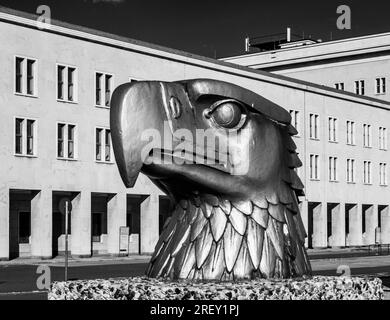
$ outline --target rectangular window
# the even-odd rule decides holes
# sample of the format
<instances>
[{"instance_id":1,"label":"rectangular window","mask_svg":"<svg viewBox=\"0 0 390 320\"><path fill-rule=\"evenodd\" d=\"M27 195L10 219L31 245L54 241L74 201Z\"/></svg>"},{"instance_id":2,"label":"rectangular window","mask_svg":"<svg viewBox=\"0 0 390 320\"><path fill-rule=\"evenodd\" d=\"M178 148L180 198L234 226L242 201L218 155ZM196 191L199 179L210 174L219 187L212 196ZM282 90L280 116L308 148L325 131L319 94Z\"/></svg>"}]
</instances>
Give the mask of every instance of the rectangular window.
<instances>
[{"instance_id":1,"label":"rectangular window","mask_svg":"<svg viewBox=\"0 0 390 320\"><path fill-rule=\"evenodd\" d=\"M57 157L61 159L65 159L72 160L77 158L77 139L76 141L77 135L76 126L72 124L58 123L57 126Z\"/></svg>"},{"instance_id":2,"label":"rectangular window","mask_svg":"<svg viewBox=\"0 0 390 320\"><path fill-rule=\"evenodd\" d=\"M328 120L328 138L330 142L337 142L337 119L333 117L329 117Z\"/></svg>"},{"instance_id":3,"label":"rectangular window","mask_svg":"<svg viewBox=\"0 0 390 320\"><path fill-rule=\"evenodd\" d=\"M329 157L329 181L333 182L337 181L337 157Z\"/></svg>"},{"instance_id":4,"label":"rectangular window","mask_svg":"<svg viewBox=\"0 0 390 320\"><path fill-rule=\"evenodd\" d=\"M20 118L15 118L15 154L18 155L32 156L36 155L36 120Z\"/></svg>"},{"instance_id":5,"label":"rectangular window","mask_svg":"<svg viewBox=\"0 0 390 320\"><path fill-rule=\"evenodd\" d=\"M310 154L310 179L315 180L319 180L319 155Z\"/></svg>"},{"instance_id":6,"label":"rectangular window","mask_svg":"<svg viewBox=\"0 0 390 320\"><path fill-rule=\"evenodd\" d=\"M113 77L111 74L96 72L95 75L95 105L98 106L109 107L111 97L113 82L112 84Z\"/></svg>"},{"instance_id":7,"label":"rectangular window","mask_svg":"<svg viewBox=\"0 0 390 320\"><path fill-rule=\"evenodd\" d=\"M15 57L15 93L21 94L29 96L36 96L36 60L22 57Z\"/></svg>"},{"instance_id":8,"label":"rectangular window","mask_svg":"<svg viewBox=\"0 0 390 320\"><path fill-rule=\"evenodd\" d=\"M62 65L57 65L57 99L62 101L71 102L77 102L77 69L73 67Z\"/></svg>"},{"instance_id":9,"label":"rectangular window","mask_svg":"<svg viewBox=\"0 0 390 320\"><path fill-rule=\"evenodd\" d=\"M379 168L380 173L379 171L380 179L380 185L383 186L387 186L387 164L385 163L380 163Z\"/></svg>"},{"instance_id":10,"label":"rectangular window","mask_svg":"<svg viewBox=\"0 0 390 320\"><path fill-rule=\"evenodd\" d=\"M379 149L382 150L387 150L387 129L383 127L380 127L379 130Z\"/></svg>"},{"instance_id":11,"label":"rectangular window","mask_svg":"<svg viewBox=\"0 0 390 320\"><path fill-rule=\"evenodd\" d=\"M371 134L371 125L365 124L363 124L363 146L367 148L371 147L372 143Z\"/></svg>"},{"instance_id":12,"label":"rectangular window","mask_svg":"<svg viewBox=\"0 0 390 320\"><path fill-rule=\"evenodd\" d=\"M355 123L352 121L347 121L347 144L350 145L355 145Z\"/></svg>"},{"instance_id":13,"label":"rectangular window","mask_svg":"<svg viewBox=\"0 0 390 320\"><path fill-rule=\"evenodd\" d=\"M339 82L341 83L336 83L335 86L336 89L339 90L343 90L343 91L345 90L345 86L343 82Z\"/></svg>"},{"instance_id":14,"label":"rectangular window","mask_svg":"<svg viewBox=\"0 0 390 320\"><path fill-rule=\"evenodd\" d=\"M355 160L353 159L347 159L347 182L350 183L355 183Z\"/></svg>"},{"instance_id":15,"label":"rectangular window","mask_svg":"<svg viewBox=\"0 0 390 320\"><path fill-rule=\"evenodd\" d=\"M108 162L112 162L112 148L111 137L111 133L109 129L100 128L96 128L96 153L95 151L96 156L96 158L95 156L96 161Z\"/></svg>"},{"instance_id":16,"label":"rectangular window","mask_svg":"<svg viewBox=\"0 0 390 320\"><path fill-rule=\"evenodd\" d=\"M371 169L371 162L369 161L364 161L364 175L363 173L364 179L364 184L372 184Z\"/></svg>"},{"instance_id":17,"label":"rectangular window","mask_svg":"<svg viewBox=\"0 0 390 320\"><path fill-rule=\"evenodd\" d=\"M355 81L355 93L358 95L365 95L365 80L357 80L359 81Z\"/></svg>"},{"instance_id":18,"label":"rectangular window","mask_svg":"<svg viewBox=\"0 0 390 320\"><path fill-rule=\"evenodd\" d=\"M319 115L315 114L310 114L309 117L309 121L310 129L309 127L310 138L313 139L318 140L319 138Z\"/></svg>"},{"instance_id":19,"label":"rectangular window","mask_svg":"<svg viewBox=\"0 0 390 320\"><path fill-rule=\"evenodd\" d=\"M386 92L386 78L382 77L378 78L376 78L376 94L385 94Z\"/></svg>"},{"instance_id":20,"label":"rectangular window","mask_svg":"<svg viewBox=\"0 0 390 320\"><path fill-rule=\"evenodd\" d=\"M294 110L290 110L291 120L292 118L291 122L292 126L299 132L300 130L299 125L300 127L300 116L299 111Z\"/></svg>"}]
</instances>

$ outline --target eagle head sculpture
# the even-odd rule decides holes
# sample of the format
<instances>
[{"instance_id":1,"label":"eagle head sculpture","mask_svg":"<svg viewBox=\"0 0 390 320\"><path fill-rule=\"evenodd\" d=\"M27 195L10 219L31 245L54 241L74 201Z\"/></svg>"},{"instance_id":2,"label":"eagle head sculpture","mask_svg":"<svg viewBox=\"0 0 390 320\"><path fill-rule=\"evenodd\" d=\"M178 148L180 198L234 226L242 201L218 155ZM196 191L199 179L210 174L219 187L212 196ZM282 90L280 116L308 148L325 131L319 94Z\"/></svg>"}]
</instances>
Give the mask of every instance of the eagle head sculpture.
<instances>
[{"instance_id":1,"label":"eagle head sculpture","mask_svg":"<svg viewBox=\"0 0 390 320\"><path fill-rule=\"evenodd\" d=\"M116 160L122 179L127 187L133 186L140 172L144 174L171 198L173 204L171 217L165 224L148 267L147 276L176 279L229 281L234 280L260 278L287 278L311 275L311 268L305 248L306 235L299 211L298 196L303 195L303 184L294 170L301 165L292 136L298 134L291 124L290 114L280 106L249 90L227 82L207 79L196 79L176 82L146 81L123 84L114 91L111 101L110 122L113 146Z\"/></svg>"}]
</instances>

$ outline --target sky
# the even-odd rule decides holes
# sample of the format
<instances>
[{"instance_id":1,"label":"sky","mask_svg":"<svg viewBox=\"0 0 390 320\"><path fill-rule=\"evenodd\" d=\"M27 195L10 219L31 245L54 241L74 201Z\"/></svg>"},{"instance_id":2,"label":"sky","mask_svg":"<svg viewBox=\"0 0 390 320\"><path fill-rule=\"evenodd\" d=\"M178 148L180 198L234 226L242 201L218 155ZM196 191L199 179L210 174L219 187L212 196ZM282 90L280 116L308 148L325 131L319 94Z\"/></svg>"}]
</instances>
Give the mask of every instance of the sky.
<instances>
[{"instance_id":1,"label":"sky","mask_svg":"<svg viewBox=\"0 0 390 320\"><path fill-rule=\"evenodd\" d=\"M287 27L292 27L292 33L325 41L383 32L390 32L390 0L372 0L368 1L354 0L300 0L288 1L274 0L270 1L258 0L168 0L161 1L150 0L0 0L0 5L35 14L38 6L44 4L50 7L53 19L71 23L181 50L205 56L220 58L244 53L244 40L246 36L253 37L285 32ZM352 25L350 30L338 30L336 22L339 16L336 11L339 5L348 5L351 10Z\"/></svg>"}]
</instances>

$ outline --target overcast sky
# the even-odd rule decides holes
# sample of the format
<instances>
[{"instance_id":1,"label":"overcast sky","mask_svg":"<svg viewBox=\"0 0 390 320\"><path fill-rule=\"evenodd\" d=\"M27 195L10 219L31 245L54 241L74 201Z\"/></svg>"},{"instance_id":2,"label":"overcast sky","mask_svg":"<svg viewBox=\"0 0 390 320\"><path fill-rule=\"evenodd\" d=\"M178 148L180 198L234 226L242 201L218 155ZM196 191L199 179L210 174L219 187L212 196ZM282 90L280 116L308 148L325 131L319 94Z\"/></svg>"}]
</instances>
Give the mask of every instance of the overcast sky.
<instances>
[{"instance_id":1,"label":"overcast sky","mask_svg":"<svg viewBox=\"0 0 390 320\"><path fill-rule=\"evenodd\" d=\"M372 0L368 1L354 0L300 0L288 1L274 0L270 1L260 0L165 0L159 1L141 0L0 0L0 5L28 12L35 13L38 6L42 4L50 5L52 18L96 29L211 57L224 57L243 53L245 36L258 36L284 32L289 25L295 34L310 36L314 39L330 40L331 34L334 39L383 32L390 32L390 1ZM336 22L338 17L336 11L337 7L343 4L349 5L352 12L352 30L337 30Z\"/></svg>"}]
</instances>

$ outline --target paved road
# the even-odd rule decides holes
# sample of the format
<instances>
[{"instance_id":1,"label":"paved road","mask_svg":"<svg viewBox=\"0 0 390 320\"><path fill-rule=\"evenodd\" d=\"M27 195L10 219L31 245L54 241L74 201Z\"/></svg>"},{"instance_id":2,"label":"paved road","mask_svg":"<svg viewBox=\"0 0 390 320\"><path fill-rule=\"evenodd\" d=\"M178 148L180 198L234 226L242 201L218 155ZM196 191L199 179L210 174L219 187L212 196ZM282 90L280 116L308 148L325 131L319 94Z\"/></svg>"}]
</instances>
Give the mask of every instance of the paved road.
<instances>
[{"instance_id":1,"label":"paved road","mask_svg":"<svg viewBox=\"0 0 390 320\"><path fill-rule=\"evenodd\" d=\"M47 293L37 290L36 282L39 275L36 273L37 265L12 265L6 266L2 265L0 268L0 300L7 299L47 299ZM145 263L129 264L122 263L118 264L91 265L77 266L72 266L69 270L69 280L86 279L91 279L117 277L121 277L142 276L146 267ZM376 267L362 267L352 268L351 275L378 275L383 281L385 286L390 287L390 266L378 266ZM50 265L51 281L60 281L64 279L64 267L59 265ZM313 274L320 275L337 275L336 267L328 270L316 270Z\"/></svg>"}]
</instances>

